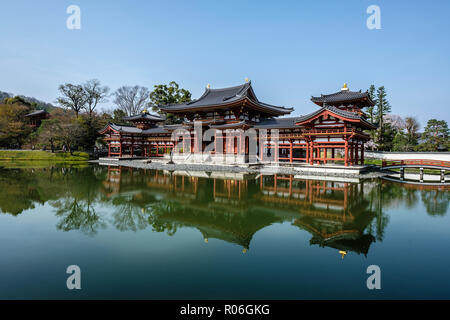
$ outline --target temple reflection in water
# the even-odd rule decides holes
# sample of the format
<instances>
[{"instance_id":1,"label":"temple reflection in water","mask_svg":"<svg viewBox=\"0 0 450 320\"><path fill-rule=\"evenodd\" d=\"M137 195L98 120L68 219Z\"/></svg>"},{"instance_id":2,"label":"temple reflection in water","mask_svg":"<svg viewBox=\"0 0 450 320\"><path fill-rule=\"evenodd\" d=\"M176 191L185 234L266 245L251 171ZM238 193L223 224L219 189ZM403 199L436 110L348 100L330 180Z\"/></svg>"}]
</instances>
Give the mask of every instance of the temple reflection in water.
<instances>
[{"instance_id":1,"label":"temple reflection in water","mask_svg":"<svg viewBox=\"0 0 450 320\"><path fill-rule=\"evenodd\" d=\"M290 222L295 226L312 234L310 244L338 249L343 256L348 251L366 255L375 237L366 231L376 215L369 207L369 202L364 196L366 183L357 183L328 181L306 180L294 176L278 175L262 175L258 176L216 172L211 173L201 172L185 172L139 171L118 167L108 167L108 176L104 183L103 192L109 197L128 195L130 201L137 204L137 199L158 199L166 205L162 208L151 203L141 202L142 209L151 215L152 225L156 230L172 232L181 227L195 227L202 233L205 242L212 238L222 240L240 245L244 253L249 249L251 240L256 232L275 223Z\"/></svg>"}]
</instances>

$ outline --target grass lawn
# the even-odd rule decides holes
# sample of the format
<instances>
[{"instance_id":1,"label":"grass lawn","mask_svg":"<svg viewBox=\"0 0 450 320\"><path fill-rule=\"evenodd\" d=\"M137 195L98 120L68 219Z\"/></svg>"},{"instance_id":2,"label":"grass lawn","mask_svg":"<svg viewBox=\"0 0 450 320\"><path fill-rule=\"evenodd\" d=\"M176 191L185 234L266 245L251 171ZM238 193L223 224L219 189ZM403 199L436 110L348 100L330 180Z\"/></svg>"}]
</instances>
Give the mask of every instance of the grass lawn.
<instances>
[{"instance_id":1,"label":"grass lawn","mask_svg":"<svg viewBox=\"0 0 450 320\"><path fill-rule=\"evenodd\" d=\"M382 164L382 160L378 159L364 159L364 164L367 165L374 165L381 166Z\"/></svg>"},{"instance_id":2,"label":"grass lawn","mask_svg":"<svg viewBox=\"0 0 450 320\"><path fill-rule=\"evenodd\" d=\"M34 169L55 167L56 168L81 168L88 167L89 163L86 161L59 161L37 160L28 161L26 160L13 160L15 161L7 160L0 160L0 169L21 169L30 168Z\"/></svg>"},{"instance_id":3,"label":"grass lawn","mask_svg":"<svg viewBox=\"0 0 450 320\"><path fill-rule=\"evenodd\" d=\"M0 161L40 161L63 162L75 162L84 161L84 162L89 160L89 155L84 152L73 152L72 156L69 152L57 152L53 153L45 151L41 151L11 150L13 151L5 150L0 150Z\"/></svg>"}]
</instances>

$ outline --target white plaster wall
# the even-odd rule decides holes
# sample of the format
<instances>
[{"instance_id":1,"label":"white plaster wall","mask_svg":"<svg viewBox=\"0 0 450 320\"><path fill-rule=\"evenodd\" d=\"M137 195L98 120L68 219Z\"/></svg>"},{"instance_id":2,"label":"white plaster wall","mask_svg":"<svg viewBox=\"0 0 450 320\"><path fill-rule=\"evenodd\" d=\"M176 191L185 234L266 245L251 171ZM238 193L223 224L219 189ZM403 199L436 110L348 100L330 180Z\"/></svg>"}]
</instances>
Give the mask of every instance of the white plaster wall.
<instances>
[{"instance_id":1,"label":"white plaster wall","mask_svg":"<svg viewBox=\"0 0 450 320\"><path fill-rule=\"evenodd\" d=\"M381 152L365 151L365 158L369 158L387 160L410 160L414 159L433 160L446 161L450 161L450 152Z\"/></svg>"}]
</instances>

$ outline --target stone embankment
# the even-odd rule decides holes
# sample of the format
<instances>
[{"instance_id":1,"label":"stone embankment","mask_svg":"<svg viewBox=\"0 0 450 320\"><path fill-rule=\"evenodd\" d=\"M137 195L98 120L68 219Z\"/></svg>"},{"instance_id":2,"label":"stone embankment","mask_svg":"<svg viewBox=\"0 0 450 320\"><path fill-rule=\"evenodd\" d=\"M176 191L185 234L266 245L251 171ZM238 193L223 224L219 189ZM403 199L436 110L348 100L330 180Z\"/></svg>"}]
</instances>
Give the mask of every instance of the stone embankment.
<instances>
[{"instance_id":1,"label":"stone embankment","mask_svg":"<svg viewBox=\"0 0 450 320\"><path fill-rule=\"evenodd\" d=\"M101 165L107 165L127 167L143 169L175 171L193 171L216 172L244 173L265 174L277 174L315 176L345 177L374 178L387 175L379 171L377 167L373 166L360 167L354 170L348 167L326 166L314 166L317 170L311 171L311 166L295 166L284 165L280 166L272 165L249 165L245 166L241 165L229 165L187 164L172 164L160 161L151 161L139 159L133 160L109 160L104 159L100 160L89 161L92 163L97 163Z\"/></svg>"}]
</instances>

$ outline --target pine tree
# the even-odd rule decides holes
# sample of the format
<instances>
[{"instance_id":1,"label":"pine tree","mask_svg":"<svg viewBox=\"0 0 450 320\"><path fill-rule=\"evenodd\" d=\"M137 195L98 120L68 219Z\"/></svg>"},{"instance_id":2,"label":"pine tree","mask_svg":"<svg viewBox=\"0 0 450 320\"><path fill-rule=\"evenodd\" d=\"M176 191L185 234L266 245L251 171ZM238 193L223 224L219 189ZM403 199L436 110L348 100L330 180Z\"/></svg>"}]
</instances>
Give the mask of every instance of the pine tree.
<instances>
[{"instance_id":1,"label":"pine tree","mask_svg":"<svg viewBox=\"0 0 450 320\"><path fill-rule=\"evenodd\" d=\"M384 122L384 117L391 111L391 107L387 99L387 95L384 86L382 86L377 89L376 119L378 126L377 141L379 148L383 149L385 142L384 136L387 129L388 124Z\"/></svg>"},{"instance_id":2,"label":"pine tree","mask_svg":"<svg viewBox=\"0 0 450 320\"><path fill-rule=\"evenodd\" d=\"M449 139L450 133L447 122L443 120L432 119L428 121L427 125L424 129L422 136L423 143L419 147L420 150L429 151L437 151L441 148L446 150L450 144Z\"/></svg>"},{"instance_id":3,"label":"pine tree","mask_svg":"<svg viewBox=\"0 0 450 320\"><path fill-rule=\"evenodd\" d=\"M375 117L374 113L375 109L375 106L368 106L367 108L367 112L369 119L371 123L374 123ZM368 92L370 98L376 105L377 101L375 94L375 86L372 84L369 89Z\"/></svg>"}]
</instances>

